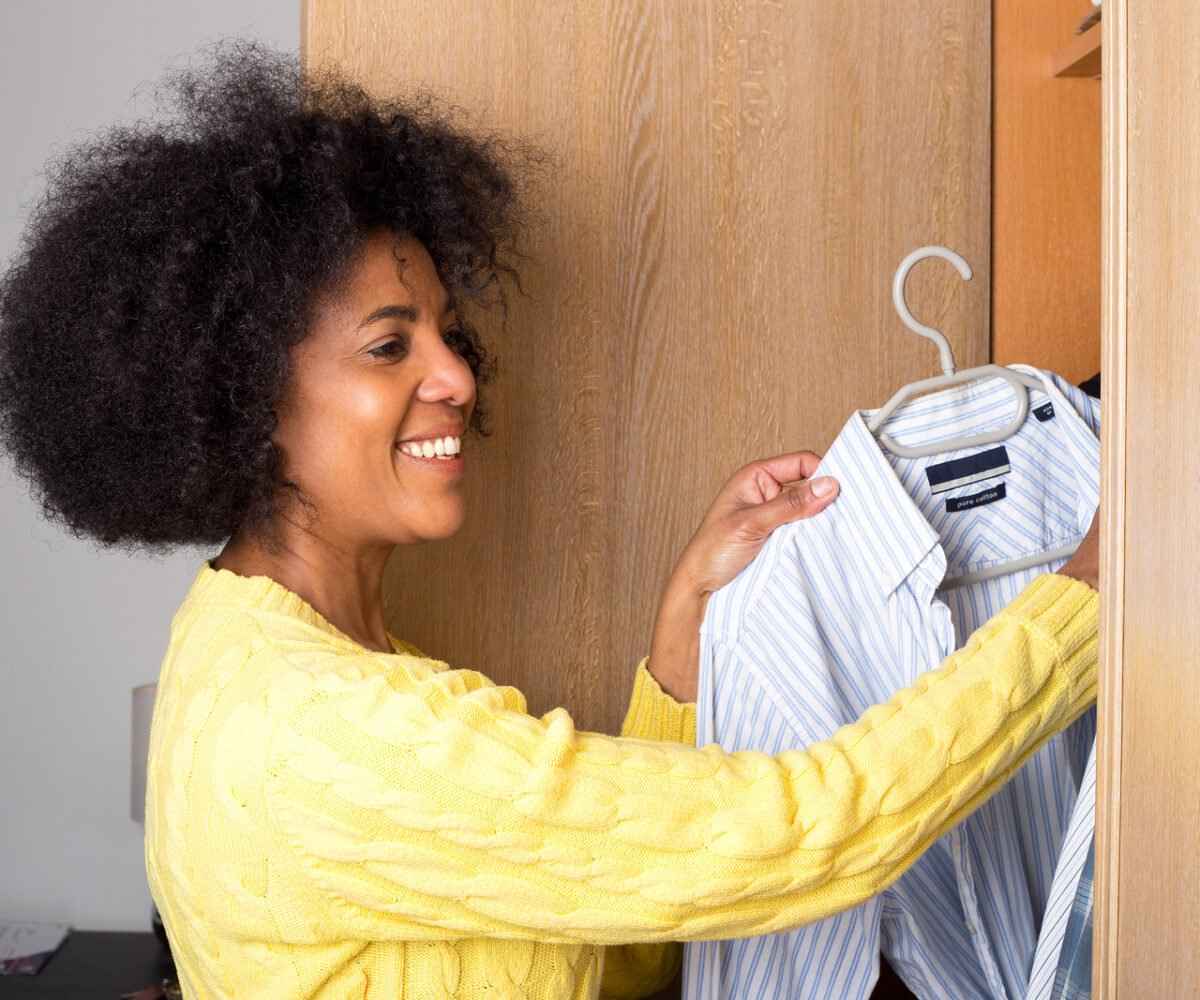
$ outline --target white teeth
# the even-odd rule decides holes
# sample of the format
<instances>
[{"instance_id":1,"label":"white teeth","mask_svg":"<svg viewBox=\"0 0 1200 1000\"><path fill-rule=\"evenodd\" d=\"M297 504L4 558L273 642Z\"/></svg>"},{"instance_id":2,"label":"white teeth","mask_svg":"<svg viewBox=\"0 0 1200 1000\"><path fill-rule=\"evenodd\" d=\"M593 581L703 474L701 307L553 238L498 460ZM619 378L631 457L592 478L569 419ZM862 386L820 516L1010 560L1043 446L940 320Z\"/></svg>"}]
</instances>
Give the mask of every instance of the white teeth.
<instances>
[{"instance_id":1,"label":"white teeth","mask_svg":"<svg viewBox=\"0 0 1200 1000\"><path fill-rule=\"evenodd\" d=\"M404 442L399 445L399 449L407 455L418 458L447 460L456 456L461 453L461 439L449 435L443 438Z\"/></svg>"}]
</instances>

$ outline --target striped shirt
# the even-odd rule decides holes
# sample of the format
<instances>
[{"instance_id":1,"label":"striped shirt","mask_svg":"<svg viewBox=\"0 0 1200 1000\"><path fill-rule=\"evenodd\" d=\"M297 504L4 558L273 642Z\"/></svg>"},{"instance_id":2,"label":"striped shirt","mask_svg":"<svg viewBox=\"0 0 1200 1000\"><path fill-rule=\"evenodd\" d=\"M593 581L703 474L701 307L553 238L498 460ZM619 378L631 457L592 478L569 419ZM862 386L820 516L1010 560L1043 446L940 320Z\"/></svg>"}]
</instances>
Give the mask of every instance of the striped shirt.
<instances>
[{"instance_id":1,"label":"striped shirt","mask_svg":"<svg viewBox=\"0 0 1200 1000\"><path fill-rule=\"evenodd\" d=\"M820 472L840 479L840 499L823 516L778 528L750 566L710 599L702 629L697 744L776 753L823 739L943 660L977 627L1009 603L1045 566L943 591L943 578L1081 540L1091 522L1099 497L1098 404L1055 376L1023 368L1042 379L1045 391L1032 391L1029 415L1019 432L1000 444L910 460L882 451L860 413L853 414L823 460ZM1025 996L1043 925L1058 938L1042 943L1053 979L1067 921L1049 907L1054 900L1069 912L1081 873L1064 862L1073 837L1091 838L1090 806L1078 793L1095 739L1094 710L1040 749L988 803L937 842L894 886L855 910L792 932L745 940L688 945L684 970L684 996L690 1000L730 997L854 1000L870 996L881 950L915 994L923 998L1019 1000ZM1016 411L1012 388L1000 379L988 379L909 401L888 420L888 432L903 445L923 445L1008 424Z\"/></svg>"},{"instance_id":2,"label":"striped shirt","mask_svg":"<svg viewBox=\"0 0 1200 1000\"><path fill-rule=\"evenodd\" d=\"M1096 774L1094 746L1080 788L1076 810L1061 853L1050 900L1034 960L1027 1000L1088 1000L1091 994L1092 960L1094 837Z\"/></svg>"}]
</instances>

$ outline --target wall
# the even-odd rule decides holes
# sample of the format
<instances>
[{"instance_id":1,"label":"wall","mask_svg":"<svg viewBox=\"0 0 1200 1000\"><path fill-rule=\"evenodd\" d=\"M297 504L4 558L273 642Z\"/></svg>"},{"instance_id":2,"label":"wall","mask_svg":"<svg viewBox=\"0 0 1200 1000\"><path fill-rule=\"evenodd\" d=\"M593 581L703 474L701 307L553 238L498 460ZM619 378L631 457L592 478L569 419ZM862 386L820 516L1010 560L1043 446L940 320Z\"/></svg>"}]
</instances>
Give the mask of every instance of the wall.
<instances>
[{"instance_id":1,"label":"wall","mask_svg":"<svg viewBox=\"0 0 1200 1000\"><path fill-rule=\"evenodd\" d=\"M0 658L0 760L4 761L4 814L0 829L0 917L63 921L85 929L147 929L149 902L142 863L141 830L129 817L130 688L155 678L170 617L204 555L186 551L160 559L101 551L45 523L8 464L0 459L0 615L6 642ZM299 48L299 12L296 0L205 0L201 2L4 0L0 7L0 37L6 41L0 67L0 132L5 138L0 163L0 260L9 261L30 207L41 191L40 171L48 154L110 123L150 112L150 86L168 66L179 65L202 45L230 35L258 38L288 52Z\"/></svg>"}]
</instances>

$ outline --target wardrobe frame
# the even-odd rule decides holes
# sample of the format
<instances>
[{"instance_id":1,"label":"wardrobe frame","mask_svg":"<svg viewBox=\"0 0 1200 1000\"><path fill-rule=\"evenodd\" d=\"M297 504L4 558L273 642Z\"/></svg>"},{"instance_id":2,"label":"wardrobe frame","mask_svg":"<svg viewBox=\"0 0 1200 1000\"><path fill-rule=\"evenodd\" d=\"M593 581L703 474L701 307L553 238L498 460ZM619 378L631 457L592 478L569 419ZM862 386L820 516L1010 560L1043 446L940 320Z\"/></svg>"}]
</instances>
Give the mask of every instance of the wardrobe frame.
<instances>
[{"instance_id":1,"label":"wardrobe frame","mask_svg":"<svg viewBox=\"0 0 1200 1000\"><path fill-rule=\"evenodd\" d=\"M1193 946L1200 924L1200 680L1194 643L1200 551L1194 540L1200 517L1200 426L1195 373L1200 365L1200 339L1192 331L1200 306L1200 253L1195 236L1200 220L1200 115L1193 83L1200 42L1200 12L1190 0L1160 0L1154 4L1104 0L1102 72L1102 342L1104 385L1102 456L1101 656L1099 686L1098 772L1094 992L1097 998L1181 997L1200 995L1200 952Z\"/></svg>"}]
</instances>

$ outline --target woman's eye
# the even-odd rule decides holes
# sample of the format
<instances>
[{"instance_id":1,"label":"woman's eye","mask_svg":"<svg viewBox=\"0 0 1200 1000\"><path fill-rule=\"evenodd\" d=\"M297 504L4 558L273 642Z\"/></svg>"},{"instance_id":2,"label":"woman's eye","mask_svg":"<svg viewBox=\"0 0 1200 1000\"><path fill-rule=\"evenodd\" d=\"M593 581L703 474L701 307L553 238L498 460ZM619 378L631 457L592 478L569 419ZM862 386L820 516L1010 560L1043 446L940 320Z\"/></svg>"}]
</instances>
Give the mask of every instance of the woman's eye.
<instances>
[{"instance_id":1,"label":"woman's eye","mask_svg":"<svg viewBox=\"0 0 1200 1000\"><path fill-rule=\"evenodd\" d=\"M368 352L371 356L387 360L392 360L403 357L407 351L407 343L399 339L393 339L384 342L369 350Z\"/></svg>"}]
</instances>

